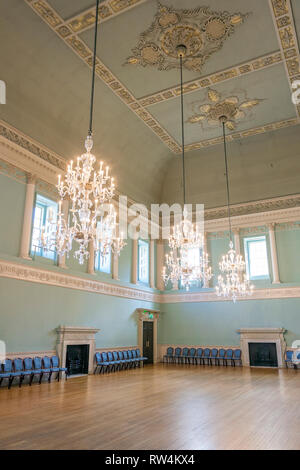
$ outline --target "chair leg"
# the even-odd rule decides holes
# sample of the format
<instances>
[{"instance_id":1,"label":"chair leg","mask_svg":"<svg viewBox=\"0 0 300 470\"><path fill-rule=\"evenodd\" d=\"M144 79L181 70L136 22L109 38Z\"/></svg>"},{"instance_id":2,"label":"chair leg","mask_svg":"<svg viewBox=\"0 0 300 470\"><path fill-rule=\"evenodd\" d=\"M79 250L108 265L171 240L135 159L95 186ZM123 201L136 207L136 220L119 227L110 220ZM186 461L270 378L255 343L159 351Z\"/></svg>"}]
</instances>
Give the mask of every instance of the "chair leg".
<instances>
[{"instance_id":1,"label":"chair leg","mask_svg":"<svg viewBox=\"0 0 300 470\"><path fill-rule=\"evenodd\" d=\"M8 384L8 389L10 389L14 380L14 377L10 377Z\"/></svg>"},{"instance_id":2,"label":"chair leg","mask_svg":"<svg viewBox=\"0 0 300 470\"><path fill-rule=\"evenodd\" d=\"M43 373L40 374L39 385L40 385L42 381L43 375Z\"/></svg>"},{"instance_id":3,"label":"chair leg","mask_svg":"<svg viewBox=\"0 0 300 470\"><path fill-rule=\"evenodd\" d=\"M56 378L59 383L60 380L60 373L58 370L57 377Z\"/></svg>"},{"instance_id":4,"label":"chair leg","mask_svg":"<svg viewBox=\"0 0 300 470\"><path fill-rule=\"evenodd\" d=\"M51 382L52 372L52 370L49 374L48 381L49 384Z\"/></svg>"},{"instance_id":5,"label":"chair leg","mask_svg":"<svg viewBox=\"0 0 300 470\"><path fill-rule=\"evenodd\" d=\"M21 388L23 380L24 380L24 376L20 376L19 384L19 388Z\"/></svg>"}]
</instances>

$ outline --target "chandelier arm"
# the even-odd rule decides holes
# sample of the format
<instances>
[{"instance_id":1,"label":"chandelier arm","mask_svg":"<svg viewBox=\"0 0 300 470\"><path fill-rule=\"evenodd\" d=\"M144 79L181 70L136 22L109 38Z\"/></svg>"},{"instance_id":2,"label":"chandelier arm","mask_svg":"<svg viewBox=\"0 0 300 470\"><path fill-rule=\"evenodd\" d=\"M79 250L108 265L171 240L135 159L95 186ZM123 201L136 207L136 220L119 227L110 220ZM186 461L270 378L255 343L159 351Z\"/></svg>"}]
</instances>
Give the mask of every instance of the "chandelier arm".
<instances>
[{"instance_id":1,"label":"chandelier arm","mask_svg":"<svg viewBox=\"0 0 300 470\"><path fill-rule=\"evenodd\" d=\"M185 146L184 125L184 113L183 92L183 58L181 54L180 57L180 79L181 101L181 125L182 147L182 161L183 183L183 202L185 206L186 201L186 197L185 176Z\"/></svg>"},{"instance_id":2,"label":"chandelier arm","mask_svg":"<svg viewBox=\"0 0 300 470\"><path fill-rule=\"evenodd\" d=\"M223 139L224 149L225 167L226 177L227 197L228 217L229 227L230 237L230 241L232 241L232 231L231 222L230 203L230 199L229 182L228 171L227 152L226 140L225 131L225 123L223 120L222 124L223 130Z\"/></svg>"},{"instance_id":3,"label":"chandelier arm","mask_svg":"<svg viewBox=\"0 0 300 470\"><path fill-rule=\"evenodd\" d=\"M96 0L96 10L95 23L94 44L93 58L92 73L92 83L91 90L90 111L90 115L89 126L88 135L92 137L93 116L94 99L95 77L96 58L97 42L98 24L99 4L99 0Z\"/></svg>"}]
</instances>

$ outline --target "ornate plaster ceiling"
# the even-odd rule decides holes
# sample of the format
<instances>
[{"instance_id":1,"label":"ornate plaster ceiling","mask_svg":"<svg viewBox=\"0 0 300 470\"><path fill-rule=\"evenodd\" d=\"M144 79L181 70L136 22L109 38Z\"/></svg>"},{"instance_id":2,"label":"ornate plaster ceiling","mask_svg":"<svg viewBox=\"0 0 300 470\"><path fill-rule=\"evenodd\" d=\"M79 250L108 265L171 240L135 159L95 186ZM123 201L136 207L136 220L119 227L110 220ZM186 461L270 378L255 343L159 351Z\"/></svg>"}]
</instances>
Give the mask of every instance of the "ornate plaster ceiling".
<instances>
[{"instance_id":1,"label":"ornate plaster ceiling","mask_svg":"<svg viewBox=\"0 0 300 470\"><path fill-rule=\"evenodd\" d=\"M100 37L98 50L96 95L98 102L96 117L100 122L98 142L121 181L124 191L131 187L130 195L139 199L158 200L172 154L180 152L179 93L179 73L173 46L179 39L188 44L188 56L185 61L184 76L186 135L186 150L197 150L220 144L221 129L212 123L212 113L216 116L221 104L231 107L231 128L228 124L228 141L234 142L261 134L265 134L299 124L300 110L291 102L291 82L300 78L299 53L296 31L300 34L300 6L297 0L223 0L220 8L220 0L187 0L182 11L182 0L161 0L160 4L155 0L103 0L100 6ZM1 117L69 159L84 138L93 42L93 29L95 14L95 0L9 0L0 0L4 13L1 20L3 25L1 63L5 65L5 78L16 86L15 103L11 108L7 107ZM219 96L219 101L212 104L207 94L212 90ZM131 182L125 177L129 161L133 169ZM26 82L31 81L31 93L26 94ZM245 102L258 103L246 108ZM53 129L53 124L58 122L57 128ZM147 177L151 174L152 184ZM135 185L136 193L131 192Z\"/></svg>"}]
</instances>

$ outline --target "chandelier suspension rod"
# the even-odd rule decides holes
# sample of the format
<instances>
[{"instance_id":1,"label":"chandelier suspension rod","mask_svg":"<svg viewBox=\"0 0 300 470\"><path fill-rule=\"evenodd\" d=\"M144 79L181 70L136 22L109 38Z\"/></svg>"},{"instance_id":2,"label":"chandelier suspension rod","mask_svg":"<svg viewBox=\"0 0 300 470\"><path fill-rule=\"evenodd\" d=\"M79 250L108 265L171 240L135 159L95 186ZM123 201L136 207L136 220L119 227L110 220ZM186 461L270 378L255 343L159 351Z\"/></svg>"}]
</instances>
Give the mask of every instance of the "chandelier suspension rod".
<instances>
[{"instance_id":1,"label":"chandelier suspension rod","mask_svg":"<svg viewBox=\"0 0 300 470\"><path fill-rule=\"evenodd\" d=\"M230 201L229 182L228 171L227 152L226 140L225 131L225 124L226 120L224 119L222 120L223 134L224 153L225 163L226 180L227 192L227 199L228 215L229 227L230 237L230 241L232 241L232 233L231 220L230 205Z\"/></svg>"},{"instance_id":2,"label":"chandelier suspension rod","mask_svg":"<svg viewBox=\"0 0 300 470\"><path fill-rule=\"evenodd\" d=\"M184 113L183 92L183 64L182 60L183 58L182 54L179 55L180 61L180 79L181 101L181 126L182 148L182 161L183 183L183 202L185 206L186 201L186 197L185 176L185 151L184 120Z\"/></svg>"},{"instance_id":3,"label":"chandelier suspension rod","mask_svg":"<svg viewBox=\"0 0 300 470\"><path fill-rule=\"evenodd\" d=\"M93 58L92 73L92 83L91 90L90 111L90 115L89 126L88 135L92 137L93 116L94 99L95 77L96 58L97 42L98 24L99 4L99 0L96 0L96 10L95 23L94 44Z\"/></svg>"}]
</instances>

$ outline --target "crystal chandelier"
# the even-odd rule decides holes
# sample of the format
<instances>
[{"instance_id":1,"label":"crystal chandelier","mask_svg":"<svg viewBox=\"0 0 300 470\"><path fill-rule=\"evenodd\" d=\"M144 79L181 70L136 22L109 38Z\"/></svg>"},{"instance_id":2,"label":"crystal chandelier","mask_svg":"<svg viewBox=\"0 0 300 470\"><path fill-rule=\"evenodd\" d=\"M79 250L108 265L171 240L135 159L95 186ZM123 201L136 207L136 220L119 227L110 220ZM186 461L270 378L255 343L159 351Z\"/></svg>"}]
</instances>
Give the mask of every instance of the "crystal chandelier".
<instances>
[{"instance_id":1,"label":"crystal chandelier","mask_svg":"<svg viewBox=\"0 0 300 470\"><path fill-rule=\"evenodd\" d=\"M95 76L96 54L99 6L99 0L96 1L96 10L94 44L91 96L90 111L90 119L88 135L85 141L86 152L79 156L75 165L72 160L67 167L67 172L63 180L59 174L57 188L61 199L58 206L57 220L51 224L52 228L51 232L42 234L41 240L44 250L54 246L59 256L69 255L74 241L78 243L78 249L74 252L74 256L82 265L89 257L89 244L92 243L95 251L99 251L103 257L111 249L117 256L126 244L122 236L118 235L117 215L111 202L115 192L114 178L109 175L109 167L100 162L99 169L95 170L96 158L91 152L93 145L92 132ZM71 205L69 220L62 210L62 201L68 199Z\"/></svg>"},{"instance_id":2,"label":"crystal chandelier","mask_svg":"<svg viewBox=\"0 0 300 470\"><path fill-rule=\"evenodd\" d=\"M208 255L203 251L204 243L203 237L197 226L192 223L187 217L187 212L185 207L186 201L185 174L184 128L183 97L183 85L182 60L186 53L186 47L180 44L177 48L178 56L180 60L180 76L181 98L181 123L182 145L182 160L183 182L183 200L184 204L183 219L179 224L175 225L169 238L170 253L166 255L166 263L162 272L163 279L166 285L170 280L174 288L180 282L181 286L189 290L192 283L206 283L212 278L212 272L208 260Z\"/></svg>"},{"instance_id":3,"label":"crystal chandelier","mask_svg":"<svg viewBox=\"0 0 300 470\"><path fill-rule=\"evenodd\" d=\"M218 283L216 287L216 291L217 295L232 299L234 304L239 297L243 297L252 294L254 287L247 277L245 268L246 268L243 258L240 254L237 254L233 247L231 222L230 211L229 178L228 177L227 152L225 130L225 124L227 120L226 116L220 116L220 122L222 123L223 131L224 151L226 176L227 198L229 229L230 240L229 245L229 250L226 255L223 255L218 267L223 274L218 276Z\"/></svg>"}]
</instances>

